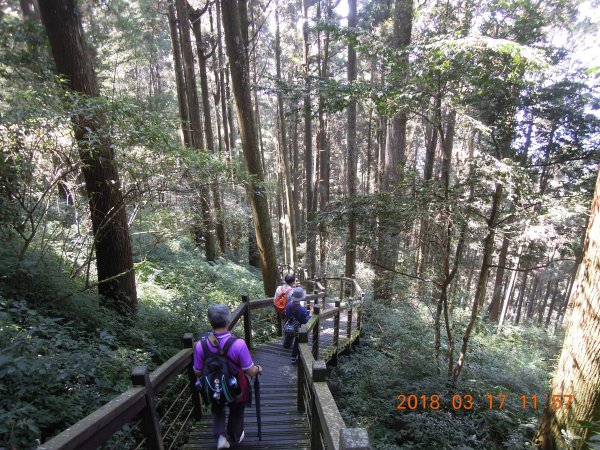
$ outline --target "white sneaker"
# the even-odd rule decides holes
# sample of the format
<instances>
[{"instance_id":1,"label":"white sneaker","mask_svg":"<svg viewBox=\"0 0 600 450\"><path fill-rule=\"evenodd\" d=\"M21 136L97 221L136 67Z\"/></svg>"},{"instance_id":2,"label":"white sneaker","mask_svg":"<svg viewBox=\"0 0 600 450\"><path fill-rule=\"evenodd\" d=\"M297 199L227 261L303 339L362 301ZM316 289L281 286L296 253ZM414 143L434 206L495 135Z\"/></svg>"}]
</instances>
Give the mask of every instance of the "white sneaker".
<instances>
[{"instance_id":1,"label":"white sneaker","mask_svg":"<svg viewBox=\"0 0 600 450\"><path fill-rule=\"evenodd\" d=\"M218 439L217 448L217 450L230 448L230 444L226 437L224 435L220 435Z\"/></svg>"},{"instance_id":2,"label":"white sneaker","mask_svg":"<svg viewBox=\"0 0 600 450\"><path fill-rule=\"evenodd\" d=\"M245 436L245 432L243 430L241 434L241 435L238 441L237 442L238 444L242 443L242 440L243 442Z\"/></svg>"}]
</instances>

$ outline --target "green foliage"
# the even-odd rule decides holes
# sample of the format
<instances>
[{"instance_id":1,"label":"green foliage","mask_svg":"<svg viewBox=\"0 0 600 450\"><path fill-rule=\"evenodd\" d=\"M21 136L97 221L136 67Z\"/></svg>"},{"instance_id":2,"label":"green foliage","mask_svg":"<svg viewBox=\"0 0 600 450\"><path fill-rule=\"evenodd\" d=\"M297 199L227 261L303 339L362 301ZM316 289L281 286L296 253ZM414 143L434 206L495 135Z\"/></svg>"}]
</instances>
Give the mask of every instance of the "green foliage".
<instances>
[{"instance_id":1,"label":"green foliage","mask_svg":"<svg viewBox=\"0 0 600 450\"><path fill-rule=\"evenodd\" d=\"M58 316L47 316L30 307L25 301L11 300L0 297L0 326L3 330L0 343L0 425L0 443L18 448L30 448L33 443L42 441L76 421L128 387L128 373L133 365L149 363L149 355L141 350L120 347L113 333L103 329L90 329L81 323Z\"/></svg>"},{"instance_id":2,"label":"green foliage","mask_svg":"<svg viewBox=\"0 0 600 450\"><path fill-rule=\"evenodd\" d=\"M69 279L65 273L66 266L55 252L61 246L52 244L45 252L31 251L19 262L16 242L9 240L0 249L0 353L0 445L29 448L63 430L130 386L129 374L133 365L144 364L153 369L180 350L182 333L191 332L197 335L210 329L205 317L208 304L219 302L232 307L239 305L241 293L248 292L253 299L261 296L262 284L257 272L223 260L209 266L200 256L201 252L185 238L175 239L167 233L157 239L146 232L136 243L138 261L136 268L140 304L136 315L125 323L122 318L101 306L103 300L84 286L80 278ZM253 322L255 339L259 342L272 334L275 327L269 310L256 315ZM164 210L144 216L150 221L161 217L162 223L176 223L175 218ZM236 332L243 337L243 326Z\"/></svg>"},{"instance_id":3,"label":"green foliage","mask_svg":"<svg viewBox=\"0 0 600 450\"><path fill-rule=\"evenodd\" d=\"M546 393L550 369L560 341L535 327L505 329L502 335L497 335L493 326L478 321L475 335L471 338L469 358L461 378L455 386L443 376L437 376L432 355L433 331L430 308L406 298L401 306L389 310L369 301L363 337L357 351L348 358L341 358L339 367L333 372L331 385L347 425L366 427L375 448L388 449L473 449L528 448L543 404L541 399ZM399 394L416 396L438 394L442 397L440 409L424 408L397 410ZM467 393L480 408L471 410L453 408L451 398L458 394L464 399ZM491 409L486 394L507 394L504 407ZM538 410L523 408L519 395L538 395ZM462 328L467 320L467 312L456 309L455 314L456 328Z\"/></svg>"}]
</instances>

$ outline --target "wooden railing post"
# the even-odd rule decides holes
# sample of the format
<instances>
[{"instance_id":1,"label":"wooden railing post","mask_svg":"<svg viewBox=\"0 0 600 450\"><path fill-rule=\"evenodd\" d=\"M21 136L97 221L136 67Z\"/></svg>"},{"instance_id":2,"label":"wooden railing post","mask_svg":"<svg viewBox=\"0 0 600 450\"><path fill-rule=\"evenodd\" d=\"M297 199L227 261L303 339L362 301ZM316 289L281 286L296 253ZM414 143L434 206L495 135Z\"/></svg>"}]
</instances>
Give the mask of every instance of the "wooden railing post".
<instances>
[{"instance_id":1,"label":"wooden railing post","mask_svg":"<svg viewBox=\"0 0 600 450\"><path fill-rule=\"evenodd\" d=\"M245 305L244 314L244 327L245 339L248 349L251 350L253 349L252 344L251 324L250 309L250 299L248 294L241 295L242 301Z\"/></svg>"},{"instance_id":2,"label":"wooden railing post","mask_svg":"<svg viewBox=\"0 0 600 450\"><path fill-rule=\"evenodd\" d=\"M351 291L351 295L354 299L355 295L355 291L356 275L354 274L352 274L351 278L352 278Z\"/></svg>"},{"instance_id":3,"label":"wooden railing post","mask_svg":"<svg viewBox=\"0 0 600 450\"><path fill-rule=\"evenodd\" d=\"M330 362L333 366L337 366L338 359L339 345L339 333L340 313L339 309L341 305L341 301L337 300L335 302L335 308L338 308L334 317L334 327L333 342L334 352L331 358Z\"/></svg>"},{"instance_id":4,"label":"wooden railing post","mask_svg":"<svg viewBox=\"0 0 600 450\"><path fill-rule=\"evenodd\" d=\"M298 367L297 396L297 408L300 413L305 412L304 395L304 386L306 382L306 375L304 371L304 365L299 354ZM298 338L299 342L299 346L308 343L308 333L305 325L301 325Z\"/></svg>"},{"instance_id":5,"label":"wooden railing post","mask_svg":"<svg viewBox=\"0 0 600 450\"><path fill-rule=\"evenodd\" d=\"M371 448L369 441L368 435L367 431L363 428L343 428L340 433L340 441L339 450L370 450Z\"/></svg>"},{"instance_id":6,"label":"wooden railing post","mask_svg":"<svg viewBox=\"0 0 600 450\"><path fill-rule=\"evenodd\" d=\"M196 380L197 378L194 372L193 366L193 362L188 367L187 371L189 380L189 385L192 397L193 413L194 418L196 421L201 419L202 417L201 399L198 391L195 386ZM194 349L193 333L185 333L182 340L183 342L183 348L189 348ZM192 357L193 359L193 352Z\"/></svg>"},{"instance_id":7,"label":"wooden railing post","mask_svg":"<svg viewBox=\"0 0 600 450\"><path fill-rule=\"evenodd\" d=\"M312 345L312 353L315 360L318 359L319 351L319 347L320 325L320 318L318 318L316 323L313 328L313 332L312 337L313 340ZM316 303L313 308L313 314L317 316L320 314L320 308Z\"/></svg>"},{"instance_id":8,"label":"wooden railing post","mask_svg":"<svg viewBox=\"0 0 600 450\"><path fill-rule=\"evenodd\" d=\"M319 305L318 291L319 290L315 289L314 288L313 293L315 296L315 301L314 299L315 305ZM325 309L323 304L323 310Z\"/></svg>"},{"instance_id":9,"label":"wooden railing post","mask_svg":"<svg viewBox=\"0 0 600 450\"><path fill-rule=\"evenodd\" d=\"M340 301L343 301L344 297L344 275L340 275L340 293L339 297Z\"/></svg>"},{"instance_id":10,"label":"wooden railing post","mask_svg":"<svg viewBox=\"0 0 600 450\"><path fill-rule=\"evenodd\" d=\"M163 450L164 448L161 433L158 414L157 413L154 398L154 391L150 380L148 368L145 366L136 366L132 369L131 376L131 381L134 386L143 386L145 389L145 395L146 405L142 412L142 426L144 434L147 440L146 448L153 450Z\"/></svg>"},{"instance_id":11,"label":"wooden railing post","mask_svg":"<svg viewBox=\"0 0 600 450\"><path fill-rule=\"evenodd\" d=\"M357 311L357 330L361 331L362 327L362 320L363 314L364 302L365 294L361 292L360 305L360 306Z\"/></svg>"},{"instance_id":12,"label":"wooden railing post","mask_svg":"<svg viewBox=\"0 0 600 450\"><path fill-rule=\"evenodd\" d=\"M350 341L352 334L352 321L353 313L353 309L352 307L348 309L347 324L347 337Z\"/></svg>"},{"instance_id":13,"label":"wooden railing post","mask_svg":"<svg viewBox=\"0 0 600 450\"><path fill-rule=\"evenodd\" d=\"M348 339L348 344L344 350L342 354L346 355L350 353L350 342L352 338L352 308L348 308L348 320L346 323L346 336Z\"/></svg>"},{"instance_id":14,"label":"wooden railing post","mask_svg":"<svg viewBox=\"0 0 600 450\"><path fill-rule=\"evenodd\" d=\"M322 432L322 426L319 419L319 414L318 412L315 393L313 392L311 399L311 449L318 449L322 448L320 435ZM312 377L313 383L320 382L326 382L327 376L326 364L325 361L317 361L319 360L313 362L312 371Z\"/></svg>"}]
</instances>

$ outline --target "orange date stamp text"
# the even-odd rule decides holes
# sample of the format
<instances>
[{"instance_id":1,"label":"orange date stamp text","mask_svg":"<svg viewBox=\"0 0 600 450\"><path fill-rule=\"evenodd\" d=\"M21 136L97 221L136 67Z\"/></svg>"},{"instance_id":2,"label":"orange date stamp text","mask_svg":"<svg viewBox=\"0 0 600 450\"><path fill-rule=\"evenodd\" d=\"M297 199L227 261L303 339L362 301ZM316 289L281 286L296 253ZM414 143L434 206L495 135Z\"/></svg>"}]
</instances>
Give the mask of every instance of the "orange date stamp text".
<instances>
[{"instance_id":1,"label":"orange date stamp text","mask_svg":"<svg viewBox=\"0 0 600 450\"><path fill-rule=\"evenodd\" d=\"M503 393L487 394L480 396L475 396L471 394L454 394L450 397L443 397L438 393L417 395L418 394L407 394L399 393L396 398L397 402L396 409L400 411L421 410L463 410L486 409L502 409L507 406L535 409L542 407L544 403L539 401L542 399L537 395L513 394L508 395ZM549 403L549 407L554 410L565 409L569 409L573 401L573 395L569 394L556 394L551 396Z\"/></svg>"}]
</instances>

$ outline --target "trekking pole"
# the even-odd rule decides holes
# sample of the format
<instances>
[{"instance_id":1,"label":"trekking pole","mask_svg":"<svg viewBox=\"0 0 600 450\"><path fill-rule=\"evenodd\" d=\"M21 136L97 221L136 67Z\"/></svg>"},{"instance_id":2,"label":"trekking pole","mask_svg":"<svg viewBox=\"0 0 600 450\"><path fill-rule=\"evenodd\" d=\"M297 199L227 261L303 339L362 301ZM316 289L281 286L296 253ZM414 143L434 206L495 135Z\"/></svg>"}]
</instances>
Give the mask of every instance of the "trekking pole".
<instances>
[{"instance_id":1,"label":"trekking pole","mask_svg":"<svg viewBox=\"0 0 600 450\"><path fill-rule=\"evenodd\" d=\"M262 433L261 426L261 422L260 399L260 393L259 374L257 373L254 380L255 401L256 407L257 424L258 428L258 433L259 441L263 440L261 434Z\"/></svg>"}]
</instances>

